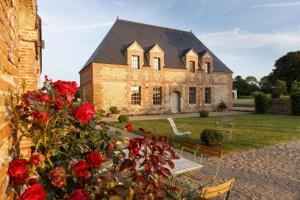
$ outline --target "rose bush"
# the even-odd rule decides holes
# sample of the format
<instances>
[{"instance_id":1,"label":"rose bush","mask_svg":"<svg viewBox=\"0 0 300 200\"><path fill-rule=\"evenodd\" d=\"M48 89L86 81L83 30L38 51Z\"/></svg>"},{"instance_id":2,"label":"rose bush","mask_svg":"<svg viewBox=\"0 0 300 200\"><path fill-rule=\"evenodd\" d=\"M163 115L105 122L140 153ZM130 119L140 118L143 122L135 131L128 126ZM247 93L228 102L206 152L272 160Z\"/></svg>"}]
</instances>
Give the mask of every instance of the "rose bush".
<instances>
[{"instance_id":1,"label":"rose bush","mask_svg":"<svg viewBox=\"0 0 300 200\"><path fill-rule=\"evenodd\" d=\"M14 150L15 159L9 165L8 173L14 190L20 200L69 199L73 200L98 199L163 199L167 191L179 191L176 187L169 185L168 180L171 174L169 169L174 167L173 159L177 158L169 142L166 137L147 139L148 137L131 139L126 150L122 150L116 143L124 141L120 132L113 131L106 125L94 119L95 110L92 105L74 97L78 90L76 82L60 81L53 82L46 77L43 88L28 92L17 98L12 107L13 116L11 120L13 127L19 134ZM18 143L25 137L31 140L33 153L29 159L19 158ZM132 125L128 124L125 129L132 131ZM141 129L145 135L150 134Z\"/></svg>"}]
</instances>

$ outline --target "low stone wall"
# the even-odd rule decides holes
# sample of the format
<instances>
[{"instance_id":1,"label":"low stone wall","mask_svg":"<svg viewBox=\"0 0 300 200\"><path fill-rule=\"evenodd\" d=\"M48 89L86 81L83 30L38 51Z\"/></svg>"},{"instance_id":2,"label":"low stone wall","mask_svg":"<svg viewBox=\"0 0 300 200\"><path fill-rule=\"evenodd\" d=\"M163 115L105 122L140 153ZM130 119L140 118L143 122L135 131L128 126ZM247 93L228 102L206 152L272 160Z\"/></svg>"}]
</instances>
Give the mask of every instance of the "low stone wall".
<instances>
[{"instance_id":1,"label":"low stone wall","mask_svg":"<svg viewBox=\"0 0 300 200\"><path fill-rule=\"evenodd\" d=\"M270 99L269 105L267 111L268 109L268 113L281 114L292 114L291 103L290 99Z\"/></svg>"}]
</instances>

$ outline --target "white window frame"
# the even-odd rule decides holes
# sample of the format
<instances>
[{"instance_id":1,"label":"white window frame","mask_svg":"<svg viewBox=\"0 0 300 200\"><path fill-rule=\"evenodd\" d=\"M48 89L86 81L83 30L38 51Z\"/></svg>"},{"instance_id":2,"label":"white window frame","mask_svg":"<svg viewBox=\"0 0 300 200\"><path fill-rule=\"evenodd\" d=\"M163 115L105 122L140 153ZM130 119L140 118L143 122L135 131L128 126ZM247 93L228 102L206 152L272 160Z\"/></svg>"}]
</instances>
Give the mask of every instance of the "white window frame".
<instances>
[{"instance_id":1,"label":"white window frame","mask_svg":"<svg viewBox=\"0 0 300 200\"><path fill-rule=\"evenodd\" d=\"M161 65L161 59L158 57L154 57L153 60L153 69L159 71L160 71Z\"/></svg>"},{"instance_id":2,"label":"white window frame","mask_svg":"<svg viewBox=\"0 0 300 200\"><path fill-rule=\"evenodd\" d=\"M205 62L205 72L206 74L210 74L211 72L211 67L210 62Z\"/></svg>"},{"instance_id":3,"label":"white window frame","mask_svg":"<svg viewBox=\"0 0 300 200\"><path fill-rule=\"evenodd\" d=\"M134 69L139 69L139 56L135 55L132 55L131 58L131 67Z\"/></svg>"}]
</instances>

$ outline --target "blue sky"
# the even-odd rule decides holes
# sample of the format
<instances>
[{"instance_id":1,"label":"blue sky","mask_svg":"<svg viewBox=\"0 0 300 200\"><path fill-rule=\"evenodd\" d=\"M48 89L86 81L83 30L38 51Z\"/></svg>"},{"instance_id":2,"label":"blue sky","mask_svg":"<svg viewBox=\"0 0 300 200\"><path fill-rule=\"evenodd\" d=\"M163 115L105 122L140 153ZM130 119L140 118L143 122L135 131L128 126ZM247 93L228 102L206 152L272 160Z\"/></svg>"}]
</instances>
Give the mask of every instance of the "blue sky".
<instances>
[{"instance_id":1,"label":"blue sky","mask_svg":"<svg viewBox=\"0 0 300 200\"><path fill-rule=\"evenodd\" d=\"M99 44L118 16L123 19L186 30L191 30L206 45L228 66L234 71L234 75L248 76L253 75L259 78L269 73L273 68L275 60L289 51L300 50L300 1L294 0L186 0L154 0L150 1L136 0L106 0L38 0L38 13L42 17L43 35L45 46L43 53L43 73L54 79L74 80L79 82L79 76L78 72Z\"/></svg>"}]
</instances>

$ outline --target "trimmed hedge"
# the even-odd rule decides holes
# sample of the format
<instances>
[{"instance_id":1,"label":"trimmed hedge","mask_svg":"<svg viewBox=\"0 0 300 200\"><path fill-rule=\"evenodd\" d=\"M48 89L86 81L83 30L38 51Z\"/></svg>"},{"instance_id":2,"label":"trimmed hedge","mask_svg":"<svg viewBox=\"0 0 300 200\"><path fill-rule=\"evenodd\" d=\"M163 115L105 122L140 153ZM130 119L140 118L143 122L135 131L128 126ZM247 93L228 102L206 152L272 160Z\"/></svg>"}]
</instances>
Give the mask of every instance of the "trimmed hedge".
<instances>
[{"instance_id":1,"label":"trimmed hedge","mask_svg":"<svg viewBox=\"0 0 300 200\"><path fill-rule=\"evenodd\" d=\"M119 112L118 108L115 106L113 106L109 108L110 112L113 114L118 114Z\"/></svg>"},{"instance_id":2,"label":"trimmed hedge","mask_svg":"<svg viewBox=\"0 0 300 200\"><path fill-rule=\"evenodd\" d=\"M225 102L223 101L221 101L218 105L217 107L218 111L225 111L227 108L227 106Z\"/></svg>"},{"instance_id":3,"label":"trimmed hedge","mask_svg":"<svg viewBox=\"0 0 300 200\"><path fill-rule=\"evenodd\" d=\"M205 118L209 116L209 112L206 110L201 110L199 113L200 117Z\"/></svg>"},{"instance_id":4,"label":"trimmed hedge","mask_svg":"<svg viewBox=\"0 0 300 200\"><path fill-rule=\"evenodd\" d=\"M206 145L211 146L219 145L222 144L223 140L223 134L219 131L215 129L204 129L201 133L200 138L201 142Z\"/></svg>"},{"instance_id":5,"label":"trimmed hedge","mask_svg":"<svg viewBox=\"0 0 300 200\"><path fill-rule=\"evenodd\" d=\"M291 98L292 109L292 113L295 115L300 115L300 82L298 81L294 81L292 85L291 93L290 100Z\"/></svg>"},{"instance_id":6,"label":"trimmed hedge","mask_svg":"<svg viewBox=\"0 0 300 200\"><path fill-rule=\"evenodd\" d=\"M129 122L129 117L126 115L120 115L118 118L118 119L120 123L125 122Z\"/></svg>"},{"instance_id":7,"label":"trimmed hedge","mask_svg":"<svg viewBox=\"0 0 300 200\"><path fill-rule=\"evenodd\" d=\"M257 93L255 96L255 111L258 113L263 114L261 113L266 113L268 109L268 99L267 95L261 92L262 93Z\"/></svg>"}]
</instances>

